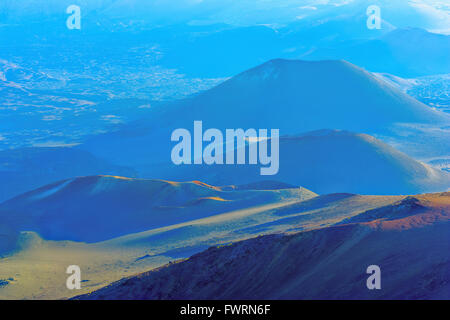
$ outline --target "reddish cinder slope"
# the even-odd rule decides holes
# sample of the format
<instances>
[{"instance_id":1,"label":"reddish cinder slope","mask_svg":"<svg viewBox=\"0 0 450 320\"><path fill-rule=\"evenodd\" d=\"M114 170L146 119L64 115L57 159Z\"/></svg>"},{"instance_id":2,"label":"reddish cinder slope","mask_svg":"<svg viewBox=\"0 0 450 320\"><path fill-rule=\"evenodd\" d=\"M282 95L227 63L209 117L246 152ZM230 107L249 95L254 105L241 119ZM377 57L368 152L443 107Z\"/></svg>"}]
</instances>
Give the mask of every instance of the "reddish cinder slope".
<instances>
[{"instance_id":1,"label":"reddish cinder slope","mask_svg":"<svg viewBox=\"0 0 450 320\"><path fill-rule=\"evenodd\" d=\"M368 211L356 217L343 221L343 223L369 221L363 224L381 230L404 230L432 225L437 222L444 222L450 220L450 191L444 193L428 194L408 197L396 204Z\"/></svg>"},{"instance_id":2,"label":"reddish cinder slope","mask_svg":"<svg viewBox=\"0 0 450 320\"><path fill-rule=\"evenodd\" d=\"M78 297L80 299L450 299L450 226L449 222L450 204L450 193L438 193L405 198L395 204L368 211L339 225L290 235L282 234L265 236L239 242L228 246L211 248L184 261L120 281L90 294ZM366 284L367 277L366 270L369 265L378 265L381 269L381 290L368 290Z\"/></svg>"}]
</instances>

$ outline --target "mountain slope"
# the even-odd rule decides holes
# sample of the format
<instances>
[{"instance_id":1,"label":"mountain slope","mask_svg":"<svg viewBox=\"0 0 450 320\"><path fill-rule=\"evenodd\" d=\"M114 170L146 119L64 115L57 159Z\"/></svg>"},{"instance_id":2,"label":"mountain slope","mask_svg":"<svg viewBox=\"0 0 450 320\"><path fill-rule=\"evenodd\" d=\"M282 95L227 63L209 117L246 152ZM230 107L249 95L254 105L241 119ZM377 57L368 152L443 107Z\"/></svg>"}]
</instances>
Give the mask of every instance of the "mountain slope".
<instances>
[{"instance_id":1,"label":"mountain slope","mask_svg":"<svg viewBox=\"0 0 450 320\"><path fill-rule=\"evenodd\" d=\"M61 183L38 190L22 197L23 202L12 203L6 212L1 212L0 241L0 255L6 255L5 259L0 256L0 279L15 279L0 291L0 299L58 299L92 291L131 274L136 274L159 267L175 259L187 258L212 246L223 245L265 234L313 229L338 223L344 219L356 216L363 212L391 204L403 198L399 196L364 196L349 194L335 194L318 196L302 188L292 188L288 185L271 181L242 186L212 187L198 182L173 184L163 181L142 181L139 188L134 180L118 180L123 183L120 187L115 183L118 178L104 177L106 181L91 185L95 185L90 189L103 190L105 197L86 195L80 199L82 192L73 192L72 197L64 197ZM146 202L169 202L186 201L186 206L162 211L152 208L144 212L144 216L156 216L161 213L167 222L171 219L174 224L147 230L96 243L77 242L51 239L61 235L66 238L77 231L76 238L86 237L82 230L87 229L88 234L95 233L97 237L102 237L112 229L108 227L110 219L114 224L124 216L131 221L144 220L135 209L129 193L135 193L142 208ZM82 268L83 282L81 291L70 291L64 285L67 276L62 270L75 262ZM9 217L31 217L34 211L39 215L28 221L29 225L23 226L26 230L17 235L17 230L6 224ZM52 221L58 229L51 234L45 227L47 216L53 216ZM120 230L130 231L130 223L123 223ZM124 198L123 202L116 200L118 192ZM111 189L97 187L98 184L109 185ZM142 198L138 191L143 189L147 190ZM121 210L127 204L133 211ZM172 213L179 213L180 217L173 219ZM91 208L107 209L114 206L113 210L95 210ZM36 231L48 237L39 236ZM98 218L107 216L99 222ZM151 189L156 192L146 192Z\"/></svg>"},{"instance_id":2,"label":"mountain slope","mask_svg":"<svg viewBox=\"0 0 450 320\"><path fill-rule=\"evenodd\" d=\"M289 25L289 29L298 31L293 34L302 40L297 43L303 43L305 38L310 41L308 37L314 36L316 45L319 39L324 47L325 46L339 45L339 41L351 39L365 39L376 38L384 34L397 28L418 27L431 31L447 33L450 29L450 17L448 7L431 4L428 0L401 1L379 0L359 0L357 1L344 1L338 6L325 6L322 8L315 6L318 10L309 10L310 14ZM367 23L368 17L366 13L369 6L375 5L380 8L381 20L381 29L371 29L367 28Z\"/></svg>"},{"instance_id":3,"label":"mountain slope","mask_svg":"<svg viewBox=\"0 0 450 320\"><path fill-rule=\"evenodd\" d=\"M29 148L22 148L0 151L0 180L8 183L0 183L0 202L55 181L79 176L83 176L97 174L105 174L135 176L135 171L127 167L116 166L96 157L90 153L76 148L68 147L31 147Z\"/></svg>"},{"instance_id":4,"label":"mountain slope","mask_svg":"<svg viewBox=\"0 0 450 320\"><path fill-rule=\"evenodd\" d=\"M187 109L191 118L203 120L207 126L222 128L226 127L247 128L251 127L262 128L279 128L286 133L292 133L326 127L359 130L373 130L397 122L423 122L439 120L439 115L420 103L406 95L386 86L371 74L356 66L344 61L327 61L309 62L297 60L288 60L276 59L242 73L218 86L193 99Z\"/></svg>"},{"instance_id":5,"label":"mountain slope","mask_svg":"<svg viewBox=\"0 0 450 320\"><path fill-rule=\"evenodd\" d=\"M350 63L343 61L308 61L275 59L242 73L194 98L184 101L181 106L174 108L178 115L184 117L186 123L188 119L201 119L207 127L224 128L279 128L284 134L317 129L326 127L339 129L360 130L379 130L396 122L425 122L442 121L448 118L441 119L442 114L434 111L407 95L388 86L373 75ZM170 110L166 115L171 115Z\"/></svg>"},{"instance_id":6,"label":"mountain slope","mask_svg":"<svg viewBox=\"0 0 450 320\"><path fill-rule=\"evenodd\" d=\"M372 72L385 72L394 74L403 77L414 77L438 74L450 73L450 63L446 53L450 51L450 36L441 34L430 33L425 30L417 28L405 28L403 29L397 29L377 39L358 41L352 41L330 49L319 49L304 56L302 58L315 60L328 59L344 59L358 65L363 67Z\"/></svg>"},{"instance_id":7,"label":"mountain slope","mask_svg":"<svg viewBox=\"0 0 450 320\"><path fill-rule=\"evenodd\" d=\"M377 217L361 213L361 223L352 223L289 235L270 235L239 242L229 246L211 248L184 261L119 281L99 290L75 299L448 299L450 290L448 281L450 266L449 247L450 193L417 196L413 200L419 208L409 208L399 216L395 213L412 200L406 199L383 208L384 214ZM368 290L366 286L366 267L376 264L381 268L381 290Z\"/></svg>"},{"instance_id":8,"label":"mountain slope","mask_svg":"<svg viewBox=\"0 0 450 320\"><path fill-rule=\"evenodd\" d=\"M131 125L126 125L116 132L96 137L86 143L83 147L116 163L133 165L145 176L166 178L159 174L154 165L160 165L169 161L171 145L170 138L172 131L178 128L192 129L194 120L202 120L204 129L211 128L225 129L230 128L280 129L280 134L284 135L326 128L344 129L358 132L375 133L391 133L391 129L398 123L420 123L444 126L450 122L448 115L435 111L360 68L344 61L323 61L313 62L277 59L268 62L240 74L209 90L191 98L176 102L154 109L149 117ZM141 148L144 144L152 147Z\"/></svg>"},{"instance_id":9,"label":"mountain slope","mask_svg":"<svg viewBox=\"0 0 450 320\"><path fill-rule=\"evenodd\" d=\"M428 192L446 191L450 186L450 175L446 172L435 169L423 163L413 159L369 135L335 130L319 130L301 135L280 137L279 172L270 178L292 184L302 185L321 194L340 192L363 194L414 194ZM173 165L166 170L164 174L172 179L187 180L197 177L201 180L220 185L229 184L239 184L249 181L258 181L268 177L260 175L260 165L239 165L177 166Z\"/></svg>"},{"instance_id":10,"label":"mountain slope","mask_svg":"<svg viewBox=\"0 0 450 320\"><path fill-rule=\"evenodd\" d=\"M36 231L46 239L97 242L120 236L206 217L237 209L272 203L298 201L316 196L313 192L302 188L272 190L234 190L230 187L223 189L194 181L183 183L159 180L148 180L106 176L92 176L66 180L49 185L27 193L0 204L0 219L2 223L20 231L29 230Z\"/></svg>"}]
</instances>

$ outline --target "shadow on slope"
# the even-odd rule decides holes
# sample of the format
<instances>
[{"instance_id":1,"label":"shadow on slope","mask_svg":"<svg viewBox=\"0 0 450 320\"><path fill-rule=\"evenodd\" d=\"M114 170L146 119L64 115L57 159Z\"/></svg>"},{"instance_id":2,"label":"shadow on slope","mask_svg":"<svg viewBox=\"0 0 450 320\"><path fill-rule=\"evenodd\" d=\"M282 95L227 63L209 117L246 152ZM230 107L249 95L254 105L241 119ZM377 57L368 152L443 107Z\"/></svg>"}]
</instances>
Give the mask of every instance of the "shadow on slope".
<instances>
[{"instance_id":1,"label":"shadow on slope","mask_svg":"<svg viewBox=\"0 0 450 320\"><path fill-rule=\"evenodd\" d=\"M83 176L97 174L104 174L134 176L135 172L130 168L112 165L106 161L97 158L89 152L70 147L31 147L17 149L0 151L0 193L0 202L4 201L18 195L55 181L79 176Z\"/></svg>"},{"instance_id":2,"label":"shadow on slope","mask_svg":"<svg viewBox=\"0 0 450 320\"><path fill-rule=\"evenodd\" d=\"M450 174L433 168L412 158L369 135L336 130L321 130L295 136L280 137L279 166L279 172L270 178L296 185L303 185L321 194L340 192L379 195L417 194L427 192L437 192L446 191L450 186ZM260 165L210 165L196 166L182 165L178 166L170 165L162 172L171 179L189 180L195 177L208 182L219 185L243 183L247 181L257 181L264 178L260 173Z\"/></svg>"},{"instance_id":3,"label":"shadow on slope","mask_svg":"<svg viewBox=\"0 0 450 320\"><path fill-rule=\"evenodd\" d=\"M69 240L91 242L97 242L129 234L211 216L228 211L260 205L281 202L298 201L316 196L313 192L303 188L268 190L237 190L227 187L223 190L219 187L211 186L197 181L181 183L161 180L150 180L105 176L90 176L61 181L27 193L7 201L0 205L0 219L3 224L11 226L15 230L30 230L38 232L44 239L57 240Z\"/></svg>"},{"instance_id":4,"label":"shadow on slope","mask_svg":"<svg viewBox=\"0 0 450 320\"><path fill-rule=\"evenodd\" d=\"M360 214L360 222L314 230L291 235L278 234L260 237L236 243L229 246L211 248L184 261L119 281L90 294L80 296L75 299L449 299L449 287L447 279L450 275L449 245L450 193L416 196L383 208L383 213L375 218L369 214ZM382 273L382 290L368 290L366 286L366 268L374 264L380 266ZM408 209L396 219L394 213L412 201L423 208L417 212L415 208ZM382 217L390 217L385 222Z\"/></svg>"}]
</instances>

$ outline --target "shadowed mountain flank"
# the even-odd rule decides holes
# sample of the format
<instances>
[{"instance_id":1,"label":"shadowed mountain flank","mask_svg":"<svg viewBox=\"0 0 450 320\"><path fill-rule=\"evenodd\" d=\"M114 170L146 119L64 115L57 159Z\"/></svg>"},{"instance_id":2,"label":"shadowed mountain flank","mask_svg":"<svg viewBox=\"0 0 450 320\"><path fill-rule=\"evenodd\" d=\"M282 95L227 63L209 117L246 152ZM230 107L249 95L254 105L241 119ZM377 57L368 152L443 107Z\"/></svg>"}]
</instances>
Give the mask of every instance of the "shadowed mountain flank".
<instances>
[{"instance_id":1,"label":"shadowed mountain flank","mask_svg":"<svg viewBox=\"0 0 450 320\"><path fill-rule=\"evenodd\" d=\"M208 185L199 181L185 182L176 182L161 180L150 180L108 176L90 176L60 181L27 193L5 202L0 207L0 218L2 222L16 230L34 230L47 239L93 242L101 241L128 234L166 226L215 215L233 210L266 204L290 201L300 201L317 195L305 188L297 188L272 190L256 190L227 187L223 188ZM258 183L253 186L258 189Z\"/></svg>"},{"instance_id":2,"label":"shadowed mountain flank","mask_svg":"<svg viewBox=\"0 0 450 320\"><path fill-rule=\"evenodd\" d=\"M340 192L377 195L416 194L426 192L437 192L446 191L450 186L450 174L444 171L436 169L412 158L377 139L369 135L337 130L320 130L298 135L281 137L279 141L279 170L277 174L271 177L276 180L295 185L302 185L320 194ZM246 181L258 181L266 178L260 175L259 166L220 165L202 166L178 166L172 165L166 174L172 179L181 180L189 180L195 177L208 182L219 185L232 184L239 184Z\"/></svg>"},{"instance_id":3,"label":"shadowed mountain flank","mask_svg":"<svg viewBox=\"0 0 450 320\"><path fill-rule=\"evenodd\" d=\"M164 177L156 166L167 162L171 147L169 142L172 131L178 128L186 128L191 129L194 121L201 119L205 128L217 128L223 130L227 128L278 128L282 136L326 128L333 128L358 132L391 134L391 129L401 123L444 125L450 123L449 115L432 109L363 69L345 61L328 60L324 61L310 61L275 59L243 72L213 88L189 98L167 104L163 107L152 110L147 118L124 126L116 132L96 137L86 142L82 147L119 164L132 164L143 174L160 177ZM152 147L141 148L144 144ZM155 148L160 151L156 155Z\"/></svg>"},{"instance_id":4,"label":"shadowed mountain flank","mask_svg":"<svg viewBox=\"0 0 450 320\"><path fill-rule=\"evenodd\" d=\"M102 174L134 176L136 171L128 167L124 166L117 166L96 157L91 153L72 147L29 147L0 151L0 181L8 181L0 185L0 203L13 197L55 181L81 176L97 174Z\"/></svg>"}]
</instances>

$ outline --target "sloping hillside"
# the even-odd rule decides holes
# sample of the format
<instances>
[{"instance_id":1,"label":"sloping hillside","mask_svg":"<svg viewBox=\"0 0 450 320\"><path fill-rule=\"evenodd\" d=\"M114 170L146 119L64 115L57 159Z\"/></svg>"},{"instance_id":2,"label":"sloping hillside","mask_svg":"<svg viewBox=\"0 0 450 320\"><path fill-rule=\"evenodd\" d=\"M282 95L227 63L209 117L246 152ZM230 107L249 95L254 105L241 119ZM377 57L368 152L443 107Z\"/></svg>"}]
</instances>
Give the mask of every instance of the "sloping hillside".
<instances>
[{"instance_id":1,"label":"sloping hillside","mask_svg":"<svg viewBox=\"0 0 450 320\"><path fill-rule=\"evenodd\" d=\"M76 198L83 193L79 189L72 197L63 194L64 187L61 182L56 189L49 186L23 196L24 204L16 206L18 210L2 212L0 231L2 242L0 257L0 279L14 279L0 289L0 299L58 299L92 291L132 274L136 274L159 267L177 259L187 258L212 246L223 245L261 235L282 232L292 232L330 226L367 211L391 204L403 198L399 196L363 196L351 194L334 194L318 196L307 190L271 181L242 186L213 187L198 182L171 184L166 181L142 181L140 185L133 180L104 177L103 186L110 185L109 193L105 188L96 188L97 184L84 188L86 193L93 189L100 189L111 197L106 202L104 197L90 195L89 200L94 208L116 205L111 211L92 210L87 205L88 200ZM178 210L158 211L155 207L145 212L144 216L164 215L168 219L172 219L171 213L180 213L174 224L125 235L101 242L91 243L45 239L36 232L53 237L57 235L64 239L70 235L87 237L93 234L101 238L112 229L104 226L111 219L115 228L117 221L128 215L132 222L142 218L130 199L141 199L142 206L151 202L163 203L172 196L177 201L185 201L193 206L180 206ZM66 274L62 271L75 262L82 268L83 283L81 291L74 292L65 288ZM29 219L26 231L19 232L4 223L13 217ZM136 192L153 186L155 193L143 191L144 196L130 197L125 188L129 188ZM57 230L45 228L47 213L51 214L56 222ZM166 186L165 190L160 190L161 201L157 202L157 186ZM123 203L115 199L120 190L124 197ZM128 203L135 211L121 210ZM102 180L101 177L86 177L88 181ZM124 222L121 231L129 230L129 224ZM197 196L202 192L212 197ZM194 218L205 213L205 218ZM33 217L34 208L39 215ZM64 200L72 206L64 206ZM75 229L72 224L83 227ZM122 183L119 188L116 180ZM97 224L100 217L104 219ZM92 219L96 224L90 225Z\"/></svg>"},{"instance_id":2,"label":"sloping hillside","mask_svg":"<svg viewBox=\"0 0 450 320\"><path fill-rule=\"evenodd\" d=\"M450 63L446 54L450 49L450 35L432 33L422 29L416 28L403 28L394 30L380 38L361 41L351 41L345 45L341 45L331 49L320 49L304 57L308 59L344 59L358 65L363 67L372 72L388 72L403 77L414 77L438 74L450 73Z\"/></svg>"},{"instance_id":3,"label":"sloping hillside","mask_svg":"<svg viewBox=\"0 0 450 320\"><path fill-rule=\"evenodd\" d=\"M299 135L280 137L279 172L270 178L296 185L302 185L321 194L340 192L363 194L412 194L445 191L450 187L450 174L433 168L412 158L369 135L335 130L320 130ZM188 166L173 166L169 167L165 173L170 179L189 180L195 177L214 184L240 184L249 181L258 181L267 177L260 175L260 165L244 166L234 165Z\"/></svg>"},{"instance_id":4,"label":"sloping hillside","mask_svg":"<svg viewBox=\"0 0 450 320\"><path fill-rule=\"evenodd\" d=\"M176 183L170 181L135 179L107 176L90 176L61 181L38 189L12 199L0 205L0 218L2 224L9 225L16 230L29 230L36 231L46 239L97 242L128 234L166 226L219 214L225 212L264 204L304 200L317 195L303 188L272 190L236 190L224 191L220 188L197 182Z\"/></svg>"},{"instance_id":5,"label":"sloping hillside","mask_svg":"<svg viewBox=\"0 0 450 320\"><path fill-rule=\"evenodd\" d=\"M288 235L280 234L260 237L236 243L230 246L211 248L184 261L120 281L77 299L449 299L450 286L448 282L450 266L448 254L450 247L449 229L450 211L450 193L440 193L407 198L379 210L375 216L371 213L363 213L356 218L361 222L352 223ZM381 269L381 290L368 290L366 286L366 267L377 264Z\"/></svg>"},{"instance_id":6,"label":"sloping hillside","mask_svg":"<svg viewBox=\"0 0 450 320\"><path fill-rule=\"evenodd\" d=\"M8 181L0 184L0 203L8 199L23 193L56 181L80 176L84 176L98 174L104 174L134 176L136 171L127 167L117 166L96 157L90 153L85 151L70 147L31 147L0 151L0 181Z\"/></svg>"},{"instance_id":7,"label":"sloping hillside","mask_svg":"<svg viewBox=\"0 0 450 320\"><path fill-rule=\"evenodd\" d=\"M360 68L345 61L308 61L275 59L244 72L213 88L193 97L155 108L147 118L129 125L124 126L116 132L96 137L88 141L83 147L115 163L131 165L137 168L143 176L163 178L158 167L167 163L171 150L170 137L173 130L179 128L193 129L193 120L202 120L204 129L215 128L222 129L231 128L280 129L280 135L284 135L328 128L349 130L357 132L391 134L391 129L399 123L408 123L446 126L450 121L450 116L430 108Z\"/></svg>"}]
</instances>

